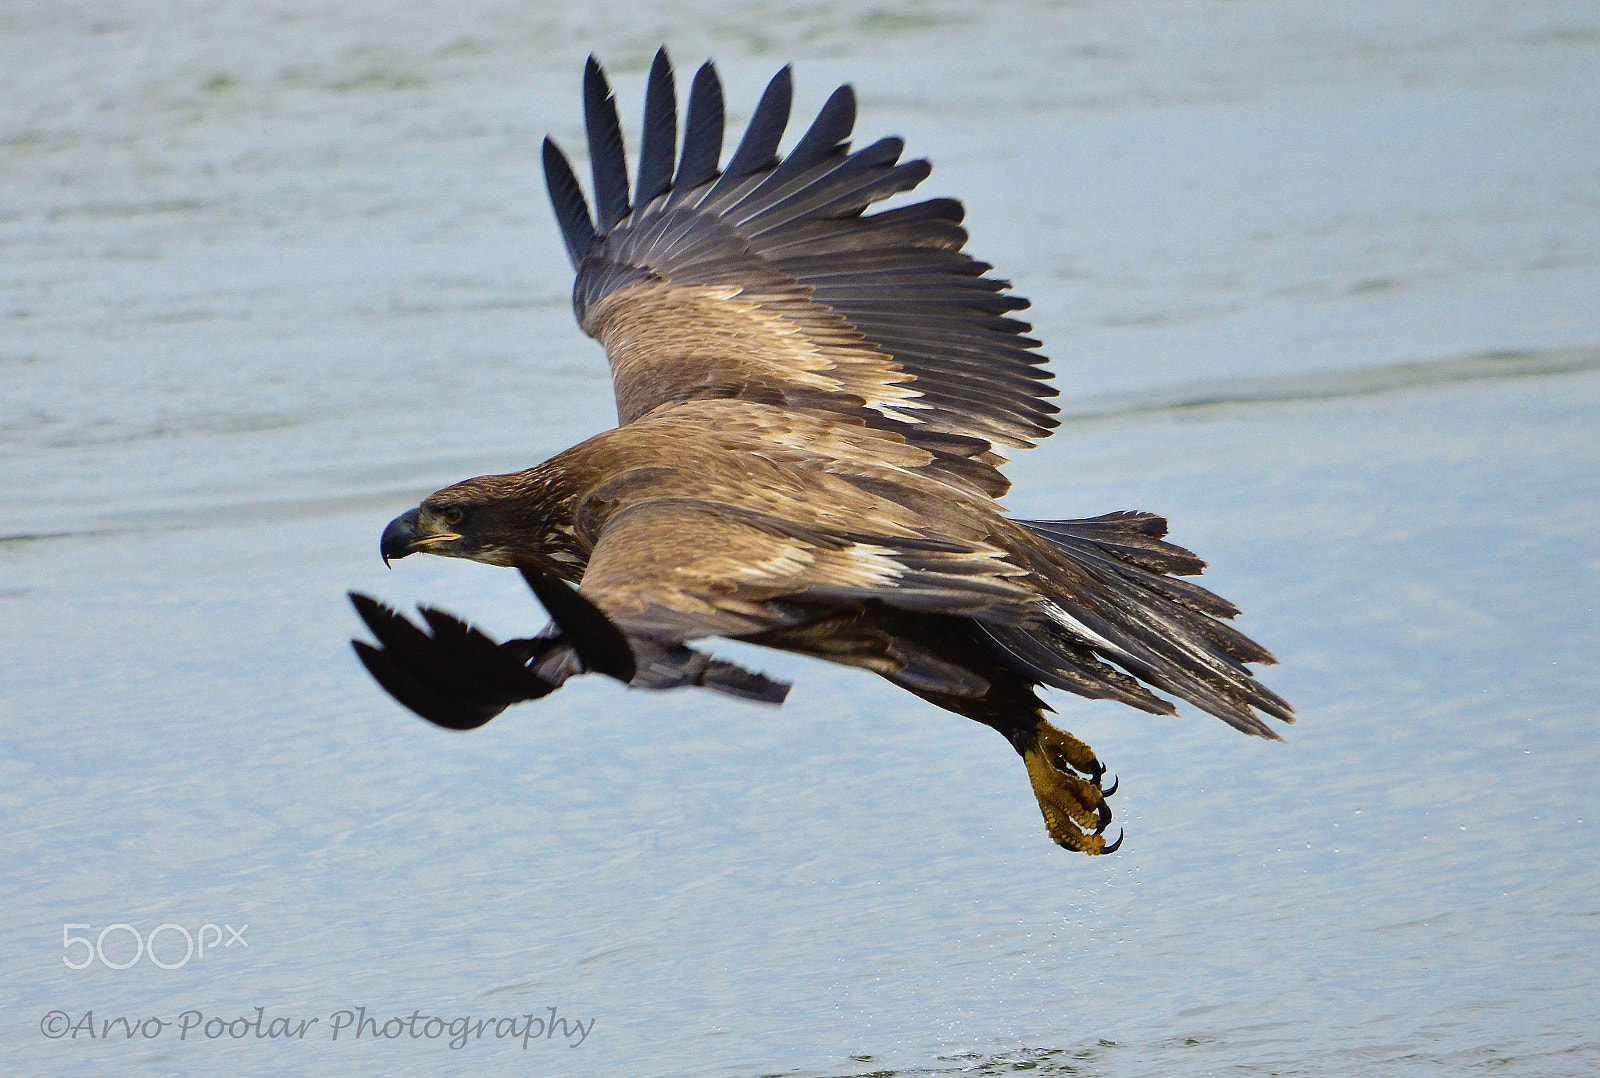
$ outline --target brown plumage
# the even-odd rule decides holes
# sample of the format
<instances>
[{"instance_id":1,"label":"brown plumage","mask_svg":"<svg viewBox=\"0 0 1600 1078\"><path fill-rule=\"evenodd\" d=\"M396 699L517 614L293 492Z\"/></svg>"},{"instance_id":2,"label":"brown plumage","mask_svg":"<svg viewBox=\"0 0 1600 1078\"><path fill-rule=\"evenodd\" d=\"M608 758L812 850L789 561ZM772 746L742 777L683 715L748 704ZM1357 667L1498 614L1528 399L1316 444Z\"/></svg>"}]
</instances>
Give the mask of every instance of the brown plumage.
<instances>
[{"instance_id":1,"label":"brown plumage","mask_svg":"<svg viewBox=\"0 0 1600 1078\"><path fill-rule=\"evenodd\" d=\"M926 178L926 161L901 162L896 138L850 152L855 97L841 87L787 156L777 154L792 95L787 67L769 85L739 146L721 170L721 86L709 63L695 76L679 155L673 75L663 50L651 70L637 188L631 199L619 125L606 78L591 57L583 82L597 222L562 152L546 139L545 174L576 275L573 300L580 326L607 348L621 424L519 474L476 477L437 492L388 525L381 544L386 560L421 551L519 568L553 617L539 636L497 644L450 615L424 608L428 632L365 596L352 596L380 646L355 642L371 673L400 701L440 725L470 729L518 701L546 695L573 674L597 670L644 689L697 685L772 703L789 688L685 646L706 636L736 638L870 670L937 705L996 728L1022 756L1052 839L1068 849L1109 853L1103 769L1090 748L1047 722L1036 688L1045 685L1166 715L1175 708L1152 689L1189 701L1250 735L1277 737L1257 713L1292 722L1290 706L1255 680L1245 664L1273 662L1267 651L1224 623L1236 608L1182 577L1205 567L1191 552L1164 542L1166 521L1147 512L1048 522L1008 520L996 500L1007 489L998 448L1028 448L1055 425L1043 357L1012 313L1028 305L965 253L960 203L942 198L868 215L869 206Z\"/></svg>"}]
</instances>

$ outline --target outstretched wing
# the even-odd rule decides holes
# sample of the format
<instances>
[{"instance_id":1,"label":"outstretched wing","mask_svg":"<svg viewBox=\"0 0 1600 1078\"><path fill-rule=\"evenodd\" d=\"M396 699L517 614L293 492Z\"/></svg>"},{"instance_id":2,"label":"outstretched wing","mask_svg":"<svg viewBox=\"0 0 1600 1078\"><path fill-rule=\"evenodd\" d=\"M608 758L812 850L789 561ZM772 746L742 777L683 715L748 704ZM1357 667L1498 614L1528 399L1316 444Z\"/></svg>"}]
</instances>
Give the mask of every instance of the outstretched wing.
<instances>
[{"instance_id":1,"label":"outstretched wing","mask_svg":"<svg viewBox=\"0 0 1600 1078\"><path fill-rule=\"evenodd\" d=\"M399 702L430 722L449 729L466 730L482 726L513 704L546 696L571 677L586 672L602 673L639 688L656 690L697 685L753 701L780 704L790 686L689 648L677 642L628 635L595 606L558 577L524 567L523 577L552 617L552 624L537 636L498 643L453 615L428 607L420 608L426 631L378 600L351 591L349 597L378 643L352 640L355 652L377 682Z\"/></svg>"},{"instance_id":2,"label":"outstretched wing","mask_svg":"<svg viewBox=\"0 0 1600 1078\"><path fill-rule=\"evenodd\" d=\"M377 641L377 646L359 639L351 642L358 656L373 678L397 701L437 725L456 730L476 729L516 702L542 698L556 688L562 679L544 678L528 668L529 661L547 654L557 642L552 638L508 641L500 645L453 615L431 608L421 608L426 632L387 605L353 591L348 596Z\"/></svg>"},{"instance_id":3,"label":"outstretched wing","mask_svg":"<svg viewBox=\"0 0 1600 1078\"><path fill-rule=\"evenodd\" d=\"M926 160L901 161L902 141L890 137L850 152L856 102L850 86L839 87L787 157L777 154L792 99L788 67L767 86L738 148L719 171L724 116L720 81L709 62L695 76L675 172L676 100L672 71L664 49L654 59L648 86L637 186L630 201L627 165L614 101L599 64L591 57L585 73L585 111L598 219L594 218L562 151L547 138L543 154L550 194L575 269L574 304L580 326L608 350L621 423L630 423L664 404L707 398L736 398L839 414L899 433L923 449L996 463L990 446L1028 447L1056 426L1053 388L1027 324L1008 315L1029 305L963 251L962 206L954 199L934 199L866 216L869 206L917 186L931 171Z\"/></svg>"}]
</instances>

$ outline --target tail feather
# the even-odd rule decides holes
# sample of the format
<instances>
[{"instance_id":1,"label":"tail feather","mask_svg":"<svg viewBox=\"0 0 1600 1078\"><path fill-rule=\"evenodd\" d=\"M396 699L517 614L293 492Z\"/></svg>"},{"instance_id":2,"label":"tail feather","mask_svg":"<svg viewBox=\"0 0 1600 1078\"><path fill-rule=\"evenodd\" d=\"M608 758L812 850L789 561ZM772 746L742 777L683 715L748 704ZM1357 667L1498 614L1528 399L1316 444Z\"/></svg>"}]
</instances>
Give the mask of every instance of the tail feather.
<instances>
[{"instance_id":1,"label":"tail feather","mask_svg":"<svg viewBox=\"0 0 1600 1078\"><path fill-rule=\"evenodd\" d=\"M1236 607L1200 586L1168 574L1197 574L1205 563L1187 549L1165 542L1166 520L1152 513L1124 512L1080 520L1015 522L1043 542L1030 564L1049 598L1038 621L997 634L998 643L1039 680L1090 696L1106 696L1152 710L1160 710L1128 698L1134 691L1108 677L1105 659L1157 689L1184 699L1247 733L1272 739L1279 737L1254 711L1292 723L1294 714L1287 702L1258 682L1245 664L1274 662L1270 652L1221 620L1236 615ZM1098 657L1095 667L1084 663L1086 651ZM1091 692L1075 684L1086 676Z\"/></svg>"},{"instance_id":2,"label":"tail feather","mask_svg":"<svg viewBox=\"0 0 1600 1078\"><path fill-rule=\"evenodd\" d=\"M1093 699L1111 699L1153 714L1173 714L1176 710L1171 703L1154 695L1133 677L1098 659L1091 648L1046 625L980 626L1012 669L1041 683Z\"/></svg>"},{"instance_id":3,"label":"tail feather","mask_svg":"<svg viewBox=\"0 0 1600 1078\"><path fill-rule=\"evenodd\" d=\"M1039 536L1058 543L1090 542L1121 560L1153 572L1195 576L1204 570L1206 563L1192 552L1182 547L1163 541L1168 529L1166 519L1156 514L1138 511L1119 511L1096 517L1054 521L1015 521Z\"/></svg>"}]
</instances>

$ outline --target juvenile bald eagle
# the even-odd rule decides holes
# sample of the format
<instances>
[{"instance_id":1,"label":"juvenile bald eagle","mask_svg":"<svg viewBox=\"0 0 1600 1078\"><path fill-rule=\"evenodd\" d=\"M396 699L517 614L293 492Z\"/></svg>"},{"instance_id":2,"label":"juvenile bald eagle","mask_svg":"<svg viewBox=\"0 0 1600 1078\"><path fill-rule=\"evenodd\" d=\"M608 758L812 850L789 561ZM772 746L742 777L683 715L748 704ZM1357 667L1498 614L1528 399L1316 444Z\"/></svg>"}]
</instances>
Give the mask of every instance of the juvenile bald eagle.
<instances>
[{"instance_id":1,"label":"juvenile bald eagle","mask_svg":"<svg viewBox=\"0 0 1600 1078\"><path fill-rule=\"evenodd\" d=\"M548 188L576 276L572 299L580 327L607 349L620 425L521 473L475 477L438 491L388 525L380 542L385 561L423 552L519 568L554 620L539 636L498 644L453 616L424 607L425 631L370 597L351 596L378 643L353 642L372 676L402 704L446 728L476 728L515 702L543 697L576 673L600 671L641 689L695 685L779 703L789 687L685 646L704 637L734 638L866 669L943 708L993 727L1021 754L1051 839L1071 851L1110 853L1104 769L1088 746L1045 720L1041 684L1166 715L1176 709L1151 688L1182 698L1250 735L1277 738L1258 713L1292 722L1290 705L1256 681L1245 664L1273 662L1268 652L1225 623L1236 607L1185 579L1205 563L1164 540L1166 521L1145 511L1057 521L1008 520L996 500L1008 489L998 449L1030 447L1057 425L1043 357L1014 312L1029 305L966 253L961 203L944 197L868 214L874 203L917 186L931 171L926 160L901 161L902 141L890 137L851 152L855 95L841 86L786 156L777 152L792 102L788 67L769 83L733 156L722 166L723 96L714 67L702 65L692 83L680 151L674 78L664 49L650 68L636 184L631 192L616 107L602 69L591 57L583 83L595 218L563 153L547 138L543 155Z\"/></svg>"}]
</instances>

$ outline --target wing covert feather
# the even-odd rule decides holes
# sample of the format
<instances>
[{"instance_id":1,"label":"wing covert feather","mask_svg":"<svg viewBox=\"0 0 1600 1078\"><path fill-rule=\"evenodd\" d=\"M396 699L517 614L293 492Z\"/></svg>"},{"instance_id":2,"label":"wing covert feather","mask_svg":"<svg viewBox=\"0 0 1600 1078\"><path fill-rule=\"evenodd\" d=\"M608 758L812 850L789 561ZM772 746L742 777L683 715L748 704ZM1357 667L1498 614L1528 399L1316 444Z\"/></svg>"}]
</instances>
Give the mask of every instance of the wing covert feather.
<instances>
[{"instance_id":1,"label":"wing covert feather","mask_svg":"<svg viewBox=\"0 0 1600 1078\"><path fill-rule=\"evenodd\" d=\"M700 498L654 493L636 502L614 492L604 516L579 590L629 632L679 642L710 636L747 636L806 622L810 618L837 614L840 608L876 601L896 608L970 616L1002 625L1015 623L1031 594L1012 580L1018 570L997 558L998 552L910 535L882 535L831 529L736 505ZM659 475L641 477L640 488L661 491Z\"/></svg>"}]
</instances>

